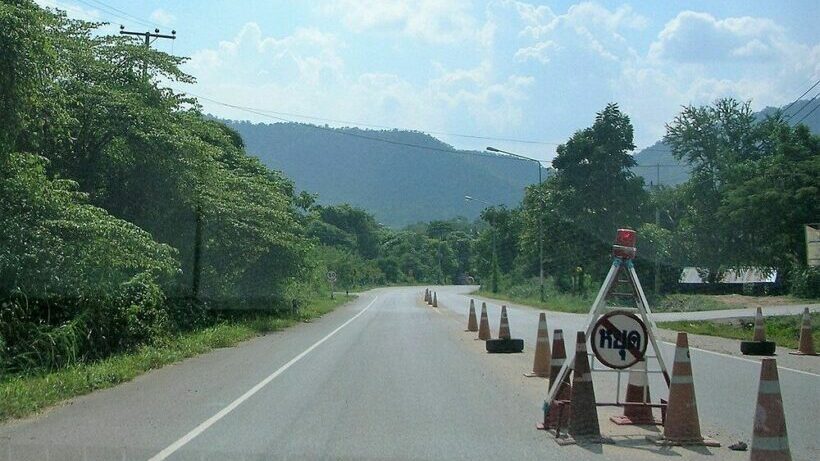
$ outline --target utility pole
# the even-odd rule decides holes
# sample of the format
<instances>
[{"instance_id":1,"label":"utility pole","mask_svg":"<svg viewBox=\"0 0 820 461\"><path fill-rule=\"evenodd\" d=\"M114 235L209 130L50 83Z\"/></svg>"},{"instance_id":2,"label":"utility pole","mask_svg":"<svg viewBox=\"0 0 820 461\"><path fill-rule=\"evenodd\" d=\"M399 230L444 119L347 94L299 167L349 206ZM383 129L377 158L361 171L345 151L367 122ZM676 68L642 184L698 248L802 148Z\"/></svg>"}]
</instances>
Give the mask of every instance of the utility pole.
<instances>
[{"instance_id":1,"label":"utility pole","mask_svg":"<svg viewBox=\"0 0 820 461\"><path fill-rule=\"evenodd\" d=\"M161 34L158 28L155 29L153 33L147 31L143 33L142 32L126 31L124 26L120 25L120 35L140 36L144 37L144 44L146 48L150 48L150 44L152 43L152 37L155 40L161 38L175 40L176 38L176 31L172 29L171 35ZM147 60L143 60L143 78L147 78Z\"/></svg>"},{"instance_id":2,"label":"utility pole","mask_svg":"<svg viewBox=\"0 0 820 461\"><path fill-rule=\"evenodd\" d=\"M538 219L539 223L539 283L540 299L542 302L546 300L545 293L544 266L543 246L544 244L543 226L544 214L544 202L542 198L539 202L539 215ZM499 149L494 147L489 146L484 149L491 152L506 154L519 159L536 163L538 170L539 183L538 192L540 194L542 187L542 167L541 162L533 158Z\"/></svg>"},{"instance_id":3,"label":"utility pole","mask_svg":"<svg viewBox=\"0 0 820 461\"><path fill-rule=\"evenodd\" d=\"M194 300L198 299L200 290L201 266L202 236L202 226L203 228L201 207L197 204L195 211L195 229L194 244L192 284L192 296Z\"/></svg>"},{"instance_id":4,"label":"utility pole","mask_svg":"<svg viewBox=\"0 0 820 461\"><path fill-rule=\"evenodd\" d=\"M540 197L539 202L539 281L540 299L543 303L546 299L545 295L544 274L544 239L543 230L544 208L544 199ZM540 162L538 162L539 182L539 187L536 196L537 196L543 192L542 185L542 170Z\"/></svg>"},{"instance_id":5,"label":"utility pole","mask_svg":"<svg viewBox=\"0 0 820 461\"><path fill-rule=\"evenodd\" d=\"M659 296L661 288L660 265L659 260L660 258L657 246L656 247L654 274L654 286L655 296ZM660 164L656 162L656 181L655 185L656 195L660 188ZM656 226L660 227L660 210L657 203L657 194L656 196L655 219Z\"/></svg>"}]
</instances>

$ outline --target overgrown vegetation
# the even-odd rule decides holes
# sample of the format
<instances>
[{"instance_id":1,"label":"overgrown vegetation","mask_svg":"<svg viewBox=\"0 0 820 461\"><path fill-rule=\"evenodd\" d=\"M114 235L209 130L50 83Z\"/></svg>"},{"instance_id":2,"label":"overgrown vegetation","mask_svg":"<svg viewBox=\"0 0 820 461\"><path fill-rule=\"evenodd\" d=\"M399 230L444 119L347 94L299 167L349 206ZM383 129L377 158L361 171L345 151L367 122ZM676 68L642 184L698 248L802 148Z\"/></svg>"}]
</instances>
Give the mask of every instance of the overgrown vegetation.
<instances>
[{"instance_id":1,"label":"overgrown vegetation","mask_svg":"<svg viewBox=\"0 0 820 461\"><path fill-rule=\"evenodd\" d=\"M396 283L449 283L471 271L474 225L462 220L423 224L397 232L384 228L366 211L345 205L320 206L309 192L295 192L292 182L248 154L238 133L201 113L197 101L166 87L169 82L193 83L194 79L178 68L185 60L144 46L137 39L96 34L98 24L69 19L64 13L41 8L29 0L13 0L0 3L0 229L0 376L35 375L97 363L113 355L169 346L179 338L210 332L216 325L249 322L248 312L270 319L285 317L292 307L328 294L327 270L338 273L337 290Z\"/></svg>"},{"instance_id":2,"label":"overgrown vegetation","mask_svg":"<svg viewBox=\"0 0 820 461\"><path fill-rule=\"evenodd\" d=\"M41 9L29 0L14 0L0 4L0 224L4 230L0 238L0 373L46 371L98 360L115 353L159 343L183 331L209 325L221 310L238 308L289 309L291 300L313 295L295 281L308 279L318 265L309 258L314 245L304 231L305 219L297 210L292 183L245 153L241 140L233 131L202 116L196 102L159 85L161 81L192 82L178 67L184 60L145 47L126 37L93 35L96 24L69 19L62 13Z\"/></svg>"},{"instance_id":3,"label":"overgrown vegetation","mask_svg":"<svg viewBox=\"0 0 820 461\"><path fill-rule=\"evenodd\" d=\"M754 332L754 323L752 319L724 321L687 321L665 322L657 324L662 328L690 333L740 340L751 340ZM765 324L767 340L775 342L778 346L795 349L798 347L802 315L793 315L791 316L767 316ZM812 312L811 316L814 344L820 344L820 314Z\"/></svg>"},{"instance_id":4,"label":"overgrown vegetation","mask_svg":"<svg viewBox=\"0 0 820 461\"><path fill-rule=\"evenodd\" d=\"M191 332L179 334L157 343L140 347L130 352L117 354L100 361L89 363L79 363L51 373L25 374L9 377L0 382L0 421L10 418L20 418L66 399L128 381L145 372L217 348L227 347L260 334L280 330L298 321L307 321L326 313L339 304L348 301L352 297L338 296L335 301L325 297L311 301L297 316L284 316L274 313L246 313L239 318L217 321L214 325Z\"/></svg>"}]
</instances>

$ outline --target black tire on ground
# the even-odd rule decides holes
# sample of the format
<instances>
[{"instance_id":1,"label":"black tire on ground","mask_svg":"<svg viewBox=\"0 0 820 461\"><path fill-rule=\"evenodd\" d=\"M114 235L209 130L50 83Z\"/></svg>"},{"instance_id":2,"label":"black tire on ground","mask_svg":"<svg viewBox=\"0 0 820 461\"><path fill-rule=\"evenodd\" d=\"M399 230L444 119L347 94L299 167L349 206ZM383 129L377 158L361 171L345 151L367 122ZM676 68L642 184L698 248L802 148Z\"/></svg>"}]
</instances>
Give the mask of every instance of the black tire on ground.
<instances>
[{"instance_id":1,"label":"black tire on ground","mask_svg":"<svg viewBox=\"0 0 820 461\"><path fill-rule=\"evenodd\" d=\"M776 348L776 344L771 341L741 341L740 349L743 355L763 356L774 355Z\"/></svg>"},{"instance_id":2,"label":"black tire on ground","mask_svg":"<svg viewBox=\"0 0 820 461\"><path fill-rule=\"evenodd\" d=\"M523 351L524 345L524 339L491 339L486 341L486 351L489 353L519 353Z\"/></svg>"}]
</instances>

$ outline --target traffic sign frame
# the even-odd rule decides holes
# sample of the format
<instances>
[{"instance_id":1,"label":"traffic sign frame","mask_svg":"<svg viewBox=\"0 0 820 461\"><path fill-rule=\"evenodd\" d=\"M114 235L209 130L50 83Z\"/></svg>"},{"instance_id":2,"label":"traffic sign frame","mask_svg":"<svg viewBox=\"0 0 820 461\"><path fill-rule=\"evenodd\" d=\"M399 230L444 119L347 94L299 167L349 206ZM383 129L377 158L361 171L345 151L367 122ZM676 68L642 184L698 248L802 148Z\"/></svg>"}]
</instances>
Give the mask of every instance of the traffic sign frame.
<instances>
[{"instance_id":1,"label":"traffic sign frame","mask_svg":"<svg viewBox=\"0 0 820 461\"><path fill-rule=\"evenodd\" d=\"M636 304L637 312L647 328L647 336L649 343L652 347L654 354L653 358L657 361L667 387L670 385L670 376L654 333L657 329L648 301L638 278L632 259L614 256L610 269L590 309L586 323L586 337L589 338L597 319L608 311L606 297L615 283L619 272L624 271L635 290L634 300ZM548 395L545 401L547 408L555 401L562 383L566 382L573 367L574 359L574 354L566 359L554 382L550 384ZM614 370L620 373L620 369Z\"/></svg>"}]
</instances>

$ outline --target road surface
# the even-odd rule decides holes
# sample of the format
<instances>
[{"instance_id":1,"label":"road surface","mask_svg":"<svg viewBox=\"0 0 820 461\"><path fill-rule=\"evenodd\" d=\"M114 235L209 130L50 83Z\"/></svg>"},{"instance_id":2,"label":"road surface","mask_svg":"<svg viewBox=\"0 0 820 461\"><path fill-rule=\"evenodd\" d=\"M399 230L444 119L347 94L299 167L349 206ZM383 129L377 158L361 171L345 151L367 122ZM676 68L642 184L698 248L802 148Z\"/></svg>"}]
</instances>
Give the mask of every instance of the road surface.
<instances>
[{"instance_id":1,"label":"road surface","mask_svg":"<svg viewBox=\"0 0 820 461\"><path fill-rule=\"evenodd\" d=\"M724 448L660 449L644 441L645 431L635 428L619 429L616 445L558 446L547 434L534 429L546 391L546 380L522 377L532 366L532 347L537 325L537 310L510 307L511 331L528 342L524 355L487 355L472 333L464 332L468 299L464 287L437 287L440 309L425 307L421 301L422 288L375 289L320 319L147 373L131 382L82 397L31 418L0 425L0 460L23 460L410 459L598 459L637 460L673 457L681 459L748 459L748 453L729 452L725 444L750 438L759 367L756 363L708 353L692 352L703 431L723 441ZM793 456L797 460L818 459L815 419L820 412L817 375L780 371ZM583 316L549 313L549 327L573 332L583 324ZM598 400L612 398L613 377L595 375ZM498 305L489 304L492 330L497 330ZM664 353L671 357L672 349L665 345Z\"/></svg>"}]
</instances>

